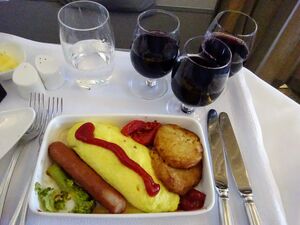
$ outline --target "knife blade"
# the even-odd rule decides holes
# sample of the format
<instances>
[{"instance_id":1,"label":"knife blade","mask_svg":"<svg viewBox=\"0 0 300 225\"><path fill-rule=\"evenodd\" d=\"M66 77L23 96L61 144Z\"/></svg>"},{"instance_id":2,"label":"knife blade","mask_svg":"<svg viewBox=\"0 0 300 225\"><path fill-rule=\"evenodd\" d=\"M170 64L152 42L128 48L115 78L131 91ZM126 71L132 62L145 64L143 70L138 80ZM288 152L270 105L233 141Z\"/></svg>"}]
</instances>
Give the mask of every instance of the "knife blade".
<instances>
[{"instance_id":1,"label":"knife blade","mask_svg":"<svg viewBox=\"0 0 300 225\"><path fill-rule=\"evenodd\" d=\"M219 118L220 127L225 147L225 152L236 184L238 188L240 194L244 201L246 211L249 221L251 225L258 225L262 224L255 204L253 200L253 195L251 186L249 181L248 176L240 150L239 146L237 141L229 118L226 112L221 112Z\"/></svg>"},{"instance_id":2,"label":"knife blade","mask_svg":"<svg viewBox=\"0 0 300 225\"><path fill-rule=\"evenodd\" d=\"M221 136L220 131L218 114L216 110L212 109L208 112L207 125L209 142L212 161L216 192L217 192L219 199L219 204L220 220L222 225L232 225L231 212L230 212L228 192L228 185L225 160L223 149L223 145Z\"/></svg>"}]
</instances>

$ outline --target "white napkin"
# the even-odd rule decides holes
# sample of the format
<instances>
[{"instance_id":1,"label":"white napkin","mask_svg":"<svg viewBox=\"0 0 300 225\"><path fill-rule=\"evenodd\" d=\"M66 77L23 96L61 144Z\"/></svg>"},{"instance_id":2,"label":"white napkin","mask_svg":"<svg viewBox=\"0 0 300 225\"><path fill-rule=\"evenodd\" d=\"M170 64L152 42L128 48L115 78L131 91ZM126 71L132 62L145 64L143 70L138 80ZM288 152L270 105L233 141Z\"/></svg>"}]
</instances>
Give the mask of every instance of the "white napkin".
<instances>
[{"instance_id":1,"label":"white napkin","mask_svg":"<svg viewBox=\"0 0 300 225\"><path fill-rule=\"evenodd\" d=\"M208 108L214 108L219 112L226 111L229 116L242 154L254 195L254 200L256 204L263 224L282 225L286 225L285 213L282 204L280 195L272 173L268 157L265 150L260 126L252 100L250 92L244 76L247 76L250 72L244 68L242 71L230 78L226 88L220 99L217 100L215 104ZM235 198L231 203L232 211L235 222L240 225L244 224L248 224L245 220L245 211L242 203L242 199L238 196L237 189L234 184L233 178L230 176L230 198Z\"/></svg>"},{"instance_id":2,"label":"white napkin","mask_svg":"<svg viewBox=\"0 0 300 225\"><path fill-rule=\"evenodd\" d=\"M295 225L300 225L299 203L300 201L300 176L297 174L300 169L300 165L299 161L300 157L300 153L299 149L300 143L300 105L272 87L252 74L246 77L247 84L252 87L250 91L253 98L253 101L262 130L266 152L268 154L272 171L281 195L282 201L286 214L288 224Z\"/></svg>"},{"instance_id":3,"label":"white napkin","mask_svg":"<svg viewBox=\"0 0 300 225\"><path fill-rule=\"evenodd\" d=\"M263 144L261 131L248 87L243 76L255 76L244 68L241 73L229 79L228 85L225 91L214 103L207 107L198 109L196 115L200 120L202 127L206 131L206 116L209 108L214 108L220 112L224 111L228 113L232 122L245 162L253 189L255 201L262 220L262 224L273 225L286 225L285 217L279 193L271 171L269 161ZM64 113L166 113L166 104L173 95L171 90L162 98L155 101L145 101L132 96L127 85L128 80L137 75L131 64L128 52L116 52L116 64L112 79L110 84L89 92L81 90L67 83L61 89L47 94L64 97ZM58 224L65 225L112 224L124 224L151 225L155 224L174 225L190 224L189 225L219 224L218 207L216 203L214 207L209 213L197 216L179 217L123 219L89 219L45 217L38 216L29 211L27 225L54 225ZM22 184L29 176L30 170L34 163L36 151L33 146L28 146L23 156L14 180L8 198L10 202L6 205L4 219L0 221L0 225L7 225L17 203L17 199L22 190ZM29 62L33 62L34 56L45 52L55 55L59 60L63 60L62 52L58 45L34 42L9 35L0 34L0 38L12 38L24 45L29 57ZM242 201L230 176L230 203L234 217L235 225L248 225ZM10 82L5 82L4 85L9 94L0 105L0 110L15 108L27 103L18 97L13 86ZM263 88L260 81L255 86ZM2 166L2 159L0 165Z\"/></svg>"}]
</instances>

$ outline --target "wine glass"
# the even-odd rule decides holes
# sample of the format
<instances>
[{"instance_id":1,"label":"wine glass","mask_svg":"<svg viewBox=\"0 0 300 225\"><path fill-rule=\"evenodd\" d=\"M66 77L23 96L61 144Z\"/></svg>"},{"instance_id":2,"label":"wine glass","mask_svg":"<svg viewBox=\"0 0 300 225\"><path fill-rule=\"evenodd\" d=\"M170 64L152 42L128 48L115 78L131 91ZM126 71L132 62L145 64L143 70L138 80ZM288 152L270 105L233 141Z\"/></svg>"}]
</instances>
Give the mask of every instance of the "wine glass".
<instances>
[{"instance_id":1,"label":"wine glass","mask_svg":"<svg viewBox=\"0 0 300 225\"><path fill-rule=\"evenodd\" d=\"M131 90L135 95L148 100L155 99L162 96L167 92L168 86L168 82L163 77L171 71L178 54L179 32L180 23L178 17L168 11L157 9L151 9L140 14L137 19L137 23L131 47L130 55L132 64L137 72L144 77L137 76L130 80L129 83Z\"/></svg>"},{"instance_id":2,"label":"wine glass","mask_svg":"<svg viewBox=\"0 0 300 225\"><path fill-rule=\"evenodd\" d=\"M213 21L209 26L206 35L212 35L218 38L224 42L230 47L232 54L232 62L230 76L231 76L238 72L242 68L244 63L249 57L250 52L254 44L255 38L257 31L257 24L255 20L251 17L243 12L231 10L226 10L217 14Z\"/></svg>"},{"instance_id":3,"label":"wine glass","mask_svg":"<svg viewBox=\"0 0 300 225\"><path fill-rule=\"evenodd\" d=\"M111 77L113 71L115 50L114 37L109 20L109 13L106 8L97 2L89 1L74 1L62 7L58 13L60 40L67 65L67 71L80 87L90 89L95 86L108 83Z\"/></svg>"},{"instance_id":4,"label":"wine glass","mask_svg":"<svg viewBox=\"0 0 300 225\"><path fill-rule=\"evenodd\" d=\"M204 36L198 36L190 39L185 43L182 53L178 58L171 75L171 85L173 93L180 102L171 99L167 105L167 111L170 113L181 113L190 114L194 112L194 107L205 106L211 103L217 99L223 91L229 75L232 55L228 46L220 40L212 36L208 37Z\"/></svg>"}]
</instances>

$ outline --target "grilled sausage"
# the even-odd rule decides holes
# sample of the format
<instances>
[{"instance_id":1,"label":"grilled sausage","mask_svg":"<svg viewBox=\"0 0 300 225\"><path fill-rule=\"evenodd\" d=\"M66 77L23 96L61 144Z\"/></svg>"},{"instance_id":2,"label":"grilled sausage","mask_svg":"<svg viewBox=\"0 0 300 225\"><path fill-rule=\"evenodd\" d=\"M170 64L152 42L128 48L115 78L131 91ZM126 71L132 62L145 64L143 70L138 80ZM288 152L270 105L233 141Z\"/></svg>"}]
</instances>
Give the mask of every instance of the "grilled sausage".
<instances>
[{"instance_id":1,"label":"grilled sausage","mask_svg":"<svg viewBox=\"0 0 300 225\"><path fill-rule=\"evenodd\" d=\"M105 181L92 169L71 149L61 142L54 142L48 147L48 152L52 160L62 167L66 173L70 175L74 180L96 200L104 206L111 213L122 213L126 208L126 201L122 195Z\"/></svg>"}]
</instances>

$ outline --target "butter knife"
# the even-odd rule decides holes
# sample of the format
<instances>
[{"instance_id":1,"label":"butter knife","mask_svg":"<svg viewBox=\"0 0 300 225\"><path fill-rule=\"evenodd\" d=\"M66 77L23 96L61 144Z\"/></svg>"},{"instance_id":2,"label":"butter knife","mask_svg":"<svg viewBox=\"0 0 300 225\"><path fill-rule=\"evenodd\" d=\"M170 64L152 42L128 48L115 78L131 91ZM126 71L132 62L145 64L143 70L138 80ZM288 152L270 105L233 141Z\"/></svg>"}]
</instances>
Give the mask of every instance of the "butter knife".
<instances>
[{"instance_id":1,"label":"butter knife","mask_svg":"<svg viewBox=\"0 0 300 225\"><path fill-rule=\"evenodd\" d=\"M230 209L229 205L228 190L228 184L227 177L225 160L221 135L220 133L219 120L217 110L211 109L208 113L207 124L209 144L210 144L210 149L213 167L214 178L215 182L216 191L219 197L219 208L221 224L224 225L233 225L232 221Z\"/></svg>"},{"instance_id":2,"label":"butter knife","mask_svg":"<svg viewBox=\"0 0 300 225\"><path fill-rule=\"evenodd\" d=\"M253 195L251 187L241 153L228 115L224 112L221 112L219 118L220 126L225 146L225 150L228 161L236 184L238 188L240 194L244 201L246 211L249 221L251 225L258 225L262 224L255 204L253 200Z\"/></svg>"}]
</instances>

